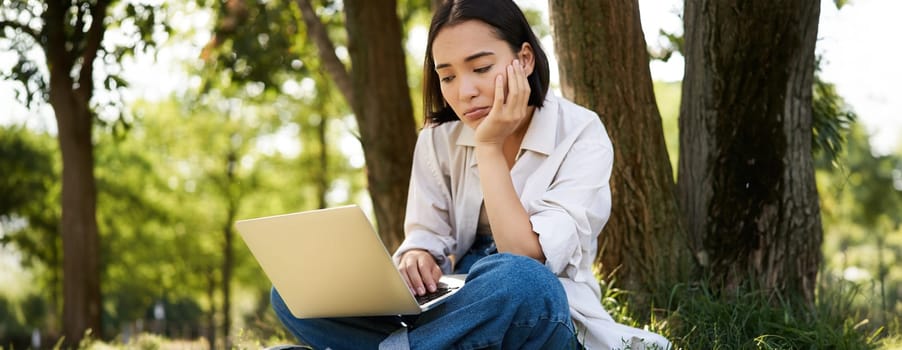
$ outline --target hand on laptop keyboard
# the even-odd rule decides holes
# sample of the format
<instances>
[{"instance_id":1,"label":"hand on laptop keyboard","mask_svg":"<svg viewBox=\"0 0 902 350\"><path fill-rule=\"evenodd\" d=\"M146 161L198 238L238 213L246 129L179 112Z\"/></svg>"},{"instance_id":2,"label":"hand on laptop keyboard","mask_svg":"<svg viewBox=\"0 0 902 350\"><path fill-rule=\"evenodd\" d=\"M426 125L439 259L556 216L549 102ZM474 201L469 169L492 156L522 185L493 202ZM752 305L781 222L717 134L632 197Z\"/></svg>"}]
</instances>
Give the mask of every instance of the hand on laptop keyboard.
<instances>
[{"instance_id":1,"label":"hand on laptop keyboard","mask_svg":"<svg viewBox=\"0 0 902 350\"><path fill-rule=\"evenodd\" d=\"M453 290L459 287L450 287L446 284L441 282L437 282L436 291L434 292L419 296L416 296L416 299L419 305L422 305L438 298L444 295L449 293Z\"/></svg>"}]
</instances>

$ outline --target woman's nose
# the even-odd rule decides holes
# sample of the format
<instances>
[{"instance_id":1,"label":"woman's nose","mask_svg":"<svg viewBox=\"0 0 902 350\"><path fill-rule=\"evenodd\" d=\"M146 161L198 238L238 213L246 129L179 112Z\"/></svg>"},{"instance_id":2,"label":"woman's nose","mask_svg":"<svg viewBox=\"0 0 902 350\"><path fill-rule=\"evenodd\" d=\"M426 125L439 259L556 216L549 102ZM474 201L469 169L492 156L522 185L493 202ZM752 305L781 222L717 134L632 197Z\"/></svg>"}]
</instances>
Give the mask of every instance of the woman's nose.
<instances>
[{"instance_id":1,"label":"woman's nose","mask_svg":"<svg viewBox=\"0 0 902 350\"><path fill-rule=\"evenodd\" d=\"M461 100L470 100L478 95L478 90L476 82L472 79L461 77L459 81L458 91L458 95Z\"/></svg>"}]
</instances>

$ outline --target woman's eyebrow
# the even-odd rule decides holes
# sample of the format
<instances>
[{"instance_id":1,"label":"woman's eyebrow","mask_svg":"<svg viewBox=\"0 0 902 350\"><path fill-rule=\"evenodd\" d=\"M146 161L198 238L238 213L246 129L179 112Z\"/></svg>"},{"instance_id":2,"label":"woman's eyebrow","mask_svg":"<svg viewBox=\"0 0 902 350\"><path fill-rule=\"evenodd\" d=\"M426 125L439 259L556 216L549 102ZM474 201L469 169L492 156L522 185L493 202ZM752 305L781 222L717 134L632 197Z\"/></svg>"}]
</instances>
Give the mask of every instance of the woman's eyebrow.
<instances>
[{"instance_id":1,"label":"woman's eyebrow","mask_svg":"<svg viewBox=\"0 0 902 350\"><path fill-rule=\"evenodd\" d=\"M494 52L488 51L481 51L466 57L463 62L468 62L485 56L494 55ZM436 65L435 69L438 70L444 68L450 67L450 63L442 63L437 65Z\"/></svg>"}]
</instances>

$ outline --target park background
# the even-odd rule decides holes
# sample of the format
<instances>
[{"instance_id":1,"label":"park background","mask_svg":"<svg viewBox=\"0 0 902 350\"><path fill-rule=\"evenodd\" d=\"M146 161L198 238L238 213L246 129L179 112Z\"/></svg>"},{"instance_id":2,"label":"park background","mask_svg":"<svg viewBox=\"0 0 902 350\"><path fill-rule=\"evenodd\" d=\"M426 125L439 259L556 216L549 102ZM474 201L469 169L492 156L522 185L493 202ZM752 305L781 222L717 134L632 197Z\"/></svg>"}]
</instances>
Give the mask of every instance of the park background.
<instances>
[{"instance_id":1,"label":"park background","mask_svg":"<svg viewBox=\"0 0 902 350\"><path fill-rule=\"evenodd\" d=\"M376 221L368 184L367 165L358 118L307 31L298 2L260 1L193 2L117 1L109 7L90 102L98 243L97 258L102 326L83 345L97 338L107 343L176 346L252 347L287 340L268 308L268 282L230 226L235 219L352 203L362 204ZM602 272L606 306L622 322L661 331L683 348L733 348L780 347L892 348L899 345L902 275L898 262L902 249L902 143L902 100L893 85L902 75L892 60L901 53L893 41L900 27L890 16L900 6L892 1L822 2L817 40L815 101L826 96L830 134L821 132L826 147L812 151L823 232L816 299L798 304L753 286L724 292L696 278L667 282L665 287L649 288ZM48 98L50 73L43 48L27 36L29 30L44 31L40 15L47 5L37 1L5 1L0 6L4 26L0 46L0 105L0 184L3 191L0 222L0 346L24 348L37 342L51 348L65 331L61 215L62 166L56 116ZM648 48L655 98L673 180L677 180L682 69L683 5L675 1L637 1ZM401 25L410 102L409 125L422 126L420 89L421 65L430 5L427 1L399 1L395 12ZM338 0L312 3L336 47L336 57L348 66L353 59L346 46L349 36L367 34L345 29L345 5ZM548 4L538 1L521 1L550 55L556 52ZM552 89L562 95L556 59L552 60ZM7 25L14 20L27 24L24 29Z\"/></svg>"}]
</instances>

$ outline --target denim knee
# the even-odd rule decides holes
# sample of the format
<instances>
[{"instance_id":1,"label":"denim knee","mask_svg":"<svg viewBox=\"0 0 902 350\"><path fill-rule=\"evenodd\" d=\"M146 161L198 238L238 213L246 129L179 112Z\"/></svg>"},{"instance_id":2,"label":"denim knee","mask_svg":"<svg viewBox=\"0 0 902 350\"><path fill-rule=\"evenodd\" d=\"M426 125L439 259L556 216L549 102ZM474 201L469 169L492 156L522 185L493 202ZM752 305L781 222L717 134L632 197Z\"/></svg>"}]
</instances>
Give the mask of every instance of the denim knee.
<instances>
[{"instance_id":1,"label":"denim knee","mask_svg":"<svg viewBox=\"0 0 902 350\"><path fill-rule=\"evenodd\" d=\"M491 255L482 259L475 264L470 272L474 279L482 279L493 285L494 289L493 293L496 297L505 302L521 303L537 312L544 314L559 316L554 318L569 319L569 307L566 294L557 276L536 260L528 257L506 253L500 253Z\"/></svg>"}]
</instances>

